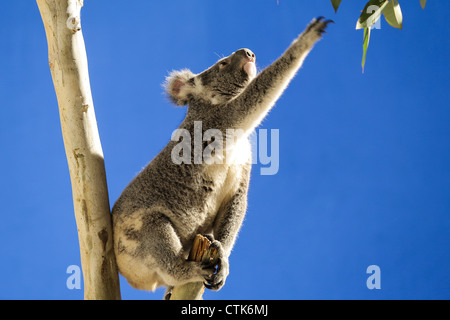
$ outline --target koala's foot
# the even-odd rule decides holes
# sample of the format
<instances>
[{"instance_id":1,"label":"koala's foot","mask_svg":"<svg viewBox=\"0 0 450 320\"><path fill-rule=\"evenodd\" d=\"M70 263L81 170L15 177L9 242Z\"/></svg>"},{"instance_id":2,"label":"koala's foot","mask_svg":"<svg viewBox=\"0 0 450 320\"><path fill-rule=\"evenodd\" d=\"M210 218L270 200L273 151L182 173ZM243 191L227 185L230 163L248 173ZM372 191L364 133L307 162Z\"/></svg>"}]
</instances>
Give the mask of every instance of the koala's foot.
<instances>
[{"instance_id":1,"label":"koala's foot","mask_svg":"<svg viewBox=\"0 0 450 320\"><path fill-rule=\"evenodd\" d=\"M225 283L225 281L229 273L229 265L228 258L220 242L215 239L211 244L210 248L215 248L218 253L217 268L214 273L204 279L207 281L204 284L206 288L217 291L221 289Z\"/></svg>"}]
</instances>

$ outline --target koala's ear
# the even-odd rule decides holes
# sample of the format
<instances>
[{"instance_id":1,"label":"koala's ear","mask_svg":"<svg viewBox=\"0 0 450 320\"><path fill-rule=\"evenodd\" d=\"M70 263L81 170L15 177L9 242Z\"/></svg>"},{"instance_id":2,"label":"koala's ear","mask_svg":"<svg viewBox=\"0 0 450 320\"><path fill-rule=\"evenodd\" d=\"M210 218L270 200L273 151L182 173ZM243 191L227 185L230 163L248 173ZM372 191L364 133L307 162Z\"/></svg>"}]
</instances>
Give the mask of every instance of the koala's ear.
<instances>
[{"instance_id":1,"label":"koala's ear","mask_svg":"<svg viewBox=\"0 0 450 320\"><path fill-rule=\"evenodd\" d=\"M175 105L180 106L185 106L188 102L188 96L193 90L195 85L193 79L195 76L189 69L185 69L178 71L172 71L166 78L166 82L163 84L169 97Z\"/></svg>"}]
</instances>

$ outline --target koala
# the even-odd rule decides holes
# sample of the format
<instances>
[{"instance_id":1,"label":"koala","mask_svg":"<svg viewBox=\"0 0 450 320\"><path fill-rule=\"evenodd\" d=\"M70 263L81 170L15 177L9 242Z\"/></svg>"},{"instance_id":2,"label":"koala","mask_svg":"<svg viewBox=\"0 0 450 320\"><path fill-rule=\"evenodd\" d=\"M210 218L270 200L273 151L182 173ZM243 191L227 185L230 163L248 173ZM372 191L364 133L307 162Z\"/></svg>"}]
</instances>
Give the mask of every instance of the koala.
<instances>
[{"instance_id":1,"label":"koala","mask_svg":"<svg viewBox=\"0 0 450 320\"><path fill-rule=\"evenodd\" d=\"M170 73L166 80L165 87L169 98L178 106L188 106L186 116L178 129L193 136L200 127L201 134L206 134L210 128L217 130L226 138L226 145L218 143L211 154L212 161L198 161L192 153L181 162L174 161L174 152L179 143L173 138L167 145L126 187L112 208L114 249L119 270L133 288L152 291L161 286L169 288L191 282L203 282L208 289L217 290L223 287L229 272L229 257L246 212L251 165L251 148L249 136L267 114L298 71L307 55L332 21L321 17L313 20L278 59L258 74L255 65L255 55L250 49L241 49L222 59L198 75L187 69ZM218 251L218 260L214 266L186 260L196 234L203 234L211 240L211 246ZM209 147L208 139L200 139L200 145L194 145L196 137L183 142L185 146L204 150ZM236 138L228 139L229 129L240 130L241 134Z\"/></svg>"}]
</instances>

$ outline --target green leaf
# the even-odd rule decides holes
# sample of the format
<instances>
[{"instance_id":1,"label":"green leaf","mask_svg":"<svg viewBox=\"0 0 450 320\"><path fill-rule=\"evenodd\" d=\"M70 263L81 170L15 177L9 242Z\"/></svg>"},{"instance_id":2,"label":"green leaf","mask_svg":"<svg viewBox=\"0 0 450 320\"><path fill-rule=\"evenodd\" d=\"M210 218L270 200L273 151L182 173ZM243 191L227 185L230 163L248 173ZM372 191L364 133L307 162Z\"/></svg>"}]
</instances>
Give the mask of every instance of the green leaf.
<instances>
[{"instance_id":1,"label":"green leaf","mask_svg":"<svg viewBox=\"0 0 450 320\"><path fill-rule=\"evenodd\" d=\"M398 0L391 0L387 5L383 11L383 14L386 20L391 26L395 28L402 29L403 23L402 25L403 19L403 18L400 6Z\"/></svg>"},{"instance_id":2,"label":"green leaf","mask_svg":"<svg viewBox=\"0 0 450 320\"><path fill-rule=\"evenodd\" d=\"M336 13L340 5L341 1L342 0L331 0L331 2L335 11L335 13Z\"/></svg>"},{"instance_id":3,"label":"green leaf","mask_svg":"<svg viewBox=\"0 0 450 320\"><path fill-rule=\"evenodd\" d=\"M426 4L427 0L420 0L420 2L422 9L425 9Z\"/></svg>"},{"instance_id":4,"label":"green leaf","mask_svg":"<svg viewBox=\"0 0 450 320\"><path fill-rule=\"evenodd\" d=\"M370 27L376 23L376 22L380 17L383 11L390 1L386 0L370 0L366 5L364 8L362 13L358 20L356 27L356 29L360 29Z\"/></svg>"},{"instance_id":5,"label":"green leaf","mask_svg":"<svg viewBox=\"0 0 450 320\"><path fill-rule=\"evenodd\" d=\"M365 64L367 51L369 44L371 29L370 27L366 27L364 30L364 34L363 49L362 67L362 71L364 74L364 70Z\"/></svg>"}]
</instances>

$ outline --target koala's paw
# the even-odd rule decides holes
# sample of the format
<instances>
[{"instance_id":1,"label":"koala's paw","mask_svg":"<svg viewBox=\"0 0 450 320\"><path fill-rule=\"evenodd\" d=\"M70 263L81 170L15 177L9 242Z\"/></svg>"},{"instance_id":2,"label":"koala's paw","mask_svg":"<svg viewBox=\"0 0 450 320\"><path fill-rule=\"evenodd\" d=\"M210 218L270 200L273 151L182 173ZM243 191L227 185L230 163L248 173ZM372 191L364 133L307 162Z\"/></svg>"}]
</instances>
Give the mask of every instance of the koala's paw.
<instances>
[{"instance_id":1,"label":"koala's paw","mask_svg":"<svg viewBox=\"0 0 450 320\"><path fill-rule=\"evenodd\" d=\"M327 20L326 21L324 17L319 17L315 19L313 19L313 20L307 27L303 35L306 36L311 36L315 38L315 40L317 40L321 38L323 33L326 33L326 29L329 23L334 23L334 21L332 20Z\"/></svg>"},{"instance_id":2,"label":"koala's paw","mask_svg":"<svg viewBox=\"0 0 450 320\"><path fill-rule=\"evenodd\" d=\"M177 267L177 270L180 270L181 274L178 280L182 280L185 282L196 282L203 281L207 278L212 274L216 272L215 266L211 265L207 265L201 262L193 261L184 261L184 265ZM170 285L175 286L181 284L176 282Z\"/></svg>"},{"instance_id":3,"label":"koala's paw","mask_svg":"<svg viewBox=\"0 0 450 320\"><path fill-rule=\"evenodd\" d=\"M204 284L206 288L217 291L221 289L225 283L225 281L229 273L229 265L228 258L220 242L215 239L211 244L211 248L215 248L218 252L217 268L214 273L204 279L207 281Z\"/></svg>"}]
</instances>

